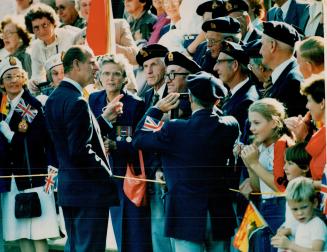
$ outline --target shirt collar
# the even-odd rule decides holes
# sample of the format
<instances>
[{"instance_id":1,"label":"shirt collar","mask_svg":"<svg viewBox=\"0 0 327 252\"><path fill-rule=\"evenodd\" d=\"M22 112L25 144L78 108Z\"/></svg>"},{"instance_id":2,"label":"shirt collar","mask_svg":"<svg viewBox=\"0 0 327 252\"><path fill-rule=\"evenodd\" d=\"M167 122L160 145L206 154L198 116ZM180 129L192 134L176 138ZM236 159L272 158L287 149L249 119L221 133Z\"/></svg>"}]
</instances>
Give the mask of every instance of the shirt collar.
<instances>
[{"instance_id":1,"label":"shirt collar","mask_svg":"<svg viewBox=\"0 0 327 252\"><path fill-rule=\"evenodd\" d=\"M287 1L280 7L283 12L283 18L285 21L286 16L290 6L291 2L290 0Z\"/></svg>"},{"instance_id":2,"label":"shirt collar","mask_svg":"<svg viewBox=\"0 0 327 252\"><path fill-rule=\"evenodd\" d=\"M278 66L274 69L271 76L272 80L273 85L277 80L278 78L288 65L290 63L294 60L294 57L291 57L291 58L285 61Z\"/></svg>"},{"instance_id":3,"label":"shirt collar","mask_svg":"<svg viewBox=\"0 0 327 252\"><path fill-rule=\"evenodd\" d=\"M246 78L246 79L236 85L236 86L231 89L230 88L231 96L232 96L242 87L249 81L249 77Z\"/></svg>"},{"instance_id":4,"label":"shirt collar","mask_svg":"<svg viewBox=\"0 0 327 252\"><path fill-rule=\"evenodd\" d=\"M65 81L71 84L78 89L78 90L83 96L83 88L79 85L81 84L79 84L75 81L67 77L64 77L63 81Z\"/></svg>"}]
</instances>

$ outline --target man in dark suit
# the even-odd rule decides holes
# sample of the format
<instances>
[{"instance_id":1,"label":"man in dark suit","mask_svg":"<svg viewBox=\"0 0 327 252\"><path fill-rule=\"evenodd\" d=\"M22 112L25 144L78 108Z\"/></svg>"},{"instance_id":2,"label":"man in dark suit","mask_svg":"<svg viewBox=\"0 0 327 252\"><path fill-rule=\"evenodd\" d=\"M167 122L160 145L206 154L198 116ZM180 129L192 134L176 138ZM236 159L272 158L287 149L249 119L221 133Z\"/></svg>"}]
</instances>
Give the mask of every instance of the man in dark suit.
<instances>
[{"instance_id":1,"label":"man in dark suit","mask_svg":"<svg viewBox=\"0 0 327 252\"><path fill-rule=\"evenodd\" d=\"M306 98L300 94L300 84L303 80L303 77L298 68L298 64L293 56L295 42L299 40L299 35L295 29L290 25L283 22L272 21L263 23L263 29L262 45L260 51L263 57L262 63L268 66L272 70L272 85L265 95L267 97L275 98L284 104L287 109L288 116L297 116L300 114L304 115L306 111Z\"/></svg>"},{"instance_id":2,"label":"man in dark suit","mask_svg":"<svg viewBox=\"0 0 327 252\"><path fill-rule=\"evenodd\" d=\"M272 7L267 13L267 21L282 21L292 25L294 25L298 27L303 31L304 31L309 18L309 5L305 3L301 3L296 0L277 0L275 1L277 5L277 6Z\"/></svg>"},{"instance_id":3,"label":"man in dark suit","mask_svg":"<svg viewBox=\"0 0 327 252\"><path fill-rule=\"evenodd\" d=\"M51 137L54 143L59 162L58 193L58 202L63 210L68 239L66 245L65 251L105 251L109 207L118 203L117 190L111 178L112 173L106 155L99 125L105 130L110 131L110 121L114 121L121 105L118 101L113 102L104 111L98 123L83 95L82 89L88 84L93 82L95 74L98 69L95 58L90 49L84 46L74 46L67 51L63 59L65 78L47 100L45 107L46 119Z\"/></svg>"},{"instance_id":4,"label":"man in dark suit","mask_svg":"<svg viewBox=\"0 0 327 252\"><path fill-rule=\"evenodd\" d=\"M218 86L218 80L210 74L203 72L187 76L187 85L190 92L190 101L193 114L189 120L178 119L165 122L161 129L159 124L155 131L148 131L148 119L160 120L164 113L178 106L179 94L173 92L157 103L155 107L148 110L142 121L138 125L134 140L135 147L147 150L158 150L162 156L163 167L168 191L165 198L165 235L174 239L175 251L204 251L206 245L211 245L210 251L229 251L229 243L235 227L235 217L233 213L231 195L228 190L231 173L231 168L226 166L228 157L232 151L233 145L239 134L238 122L232 117L221 117L213 112L213 107L218 97L214 91ZM210 244L206 244L206 238Z\"/></svg>"},{"instance_id":5,"label":"man in dark suit","mask_svg":"<svg viewBox=\"0 0 327 252\"><path fill-rule=\"evenodd\" d=\"M240 125L240 129L243 133L245 122L248 117L248 107L255 101L259 99L259 95L254 82L249 77L249 70L246 68L249 62L249 58L240 44L225 41L223 44L214 69L219 74L220 78L230 89L229 96L225 100L222 107L224 114L234 116L238 121Z\"/></svg>"}]
</instances>

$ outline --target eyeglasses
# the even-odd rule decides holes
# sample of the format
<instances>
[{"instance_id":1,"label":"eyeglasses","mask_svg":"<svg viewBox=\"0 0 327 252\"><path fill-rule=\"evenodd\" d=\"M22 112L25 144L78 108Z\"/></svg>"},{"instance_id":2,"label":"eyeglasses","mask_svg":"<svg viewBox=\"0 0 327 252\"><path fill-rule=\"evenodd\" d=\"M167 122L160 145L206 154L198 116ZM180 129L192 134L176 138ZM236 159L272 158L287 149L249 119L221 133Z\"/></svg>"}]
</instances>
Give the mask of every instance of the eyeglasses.
<instances>
[{"instance_id":1,"label":"eyeglasses","mask_svg":"<svg viewBox=\"0 0 327 252\"><path fill-rule=\"evenodd\" d=\"M37 32L41 31L40 30L40 28L45 29L49 28L51 23L49 22L45 22L47 23L44 23L40 25L33 26L32 29L34 33Z\"/></svg>"},{"instance_id":2,"label":"eyeglasses","mask_svg":"<svg viewBox=\"0 0 327 252\"><path fill-rule=\"evenodd\" d=\"M7 32L3 32L1 35L1 38L8 37L10 37L14 34L19 33L16 31L5 31Z\"/></svg>"},{"instance_id":3,"label":"eyeglasses","mask_svg":"<svg viewBox=\"0 0 327 252\"><path fill-rule=\"evenodd\" d=\"M110 77L111 75L115 78L119 78L122 77L123 74L122 73L117 71L118 72L102 72L101 75L106 78Z\"/></svg>"},{"instance_id":4,"label":"eyeglasses","mask_svg":"<svg viewBox=\"0 0 327 252\"><path fill-rule=\"evenodd\" d=\"M216 62L216 64L220 64L224 62L230 62L236 60L234 59L217 59Z\"/></svg>"},{"instance_id":5,"label":"eyeglasses","mask_svg":"<svg viewBox=\"0 0 327 252\"><path fill-rule=\"evenodd\" d=\"M165 74L165 77L171 81L175 79L176 75L179 76L177 75L185 76L190 74L188 73L180 73L170 72L172 73Z\"/></svg>"},{"instance_id":6,"label":"eyeglasses","mask_svg":"<svg viewBox=\"0 0 327 252\"><path fill-rule=\"evenodd\" d=\"M56 6L55 9L57 11L64 11L66 8L66 6L62 5L58 5L60 6Z\"/></svg>"},{"instance_id":7,"label":"eyeglasses","mask_svg":"<svg viewBox=\"0 0 327 252\"><path fill-rule=\"evenodd\" d=\"M208 39L206 39L207 44L210 45L215 45L222 42L223 40Z\"/></svg>"},{"instance_id":8,"label":"eyeglasses","mask_svg":"<svg viewBox=\"0 0 327 252\"><path fill-rule=\"evenodd\" d=\"M22 79L23 77L23 75L21 74L18 74L14 75L7 75L3 77L3 80L7 82L10 82Z\"/></svg>"}]
</instances>

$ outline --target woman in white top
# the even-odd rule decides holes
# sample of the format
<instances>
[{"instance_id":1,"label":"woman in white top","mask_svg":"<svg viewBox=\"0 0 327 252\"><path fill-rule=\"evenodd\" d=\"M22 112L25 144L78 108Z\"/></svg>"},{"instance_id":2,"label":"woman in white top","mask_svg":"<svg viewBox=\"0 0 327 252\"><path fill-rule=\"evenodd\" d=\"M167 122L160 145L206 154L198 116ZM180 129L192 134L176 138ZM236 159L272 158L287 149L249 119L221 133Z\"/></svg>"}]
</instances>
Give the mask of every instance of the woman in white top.
<instances>
[{"instance_id":1,"label":"woman in white top","mask_svg":"<svg viewBox=\"0 0 327 252\"><path fill-rule=\"evenodd\" d=\"M253 103L249 108L249 112L250 130L254 137L254 143L243 147L241 154L242 159L248 170L250 177L250 184L254 191L262 192L259 204L259 210L270 228L256 234L256 240L255 251L277 251L270 244L270 235L275 233L284 220L285 210L285 199L282 197L277 197L276 192L285 190L284 170L283 171L284 161L284 154L287 146L292 140L284 134L288 131L283 122L286 116L285 108L283 104L272 98L264 98Z\"/></svg>"},{"instance_id":2,"label":"woman in white top","mask_svg":"<svg viewBox=\"0 0 327 252\"><path fill-rule=\"evenodd\" d=\"M29 83L29 87L32 92L37 92L38 89L35 84L46 81L46 75L44 66L46 61L53 55L66 51L73 45L74 38L76 34L80 29L76 28L73 29L69 28L56 28L58 22L56 13L52 8L44 4L38 4L31 8L25 17L25 23L27 28L30 33L34 33L36 40L32 43L31 47L32 69L32 75L31 80Z\"/></svg>"}]
</instances>

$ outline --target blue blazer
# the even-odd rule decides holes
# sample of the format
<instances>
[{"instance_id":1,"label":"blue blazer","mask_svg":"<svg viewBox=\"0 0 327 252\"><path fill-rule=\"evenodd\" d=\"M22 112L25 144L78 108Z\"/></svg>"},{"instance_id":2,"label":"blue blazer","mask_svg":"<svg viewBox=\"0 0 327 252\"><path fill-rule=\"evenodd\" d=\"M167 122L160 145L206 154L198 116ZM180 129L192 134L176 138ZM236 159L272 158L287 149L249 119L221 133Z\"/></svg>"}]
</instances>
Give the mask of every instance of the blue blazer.
<instances>
[{"instance_id":1,"label":"blue blazer","mask_svg":"<svg viewBox=\"0 0 327 252\"><path fill-rule=\"evenodd\" d=\"M266 93L266 97L275 98L284 104L287 109L288 116L292 116L305 115L306 111L306 97L301 95L300 90L300 85L303 80L303 75L299 72L298 65L294 59L284 70L276 81L272 86Z\"/></svg>"},{"instance_id":2,"label":"blue blazer","mask_svg":"<svg viewBox=\"0 0 327 252\"><path fill-rule=\"evenodd\" d=\"M28 121L28 127L27 132L23 133L18 131L18 126L22 119L22 115L15 110L9 123L11 130L14 131L14 135L10 144L0 131L0 175L24 175L28 174L26 153L24 146L26 141L31 170L31 174L43 174L47 173L47 167L49 164L56 166L55 154L52 148L49 134L46 127L44 115L41 103L29 93L26 89L21 96L26 105L31 105L32 109L36 109L38 113L30 124ZM18 190L22 190L34 187L44 186L44 177L31 177L32 183L30 183L29 178L15 178ZM11 179L0 179L0 192L6 192L11 190ZM0 101L3 96L1 92L0 97ZM0 120L5 119L3 115Z\"/></svg>"},{"instance_id":3,"label":"blue blazer","mask_svg":"<svg viewBox=\"0 0 327 252\"><path fill-rule=\"evenodd\" d=\"M118 198L117 189L112 179L107 172L108 164L106 156L102 148L102 138L100 132L99 124L104 129L110 127L101 116L98 124L87 102L82 96L81 92L70 83L63 80L48 99L45 107L46 119L52 140L53 140L59 161L58 184L58 199L59 205L73 207L107 207L112 205L119 204Z\"/></svg>"},{"instance_id":4,"label":"blue blazer","mask_svg":"<svg viewBox=\"0 0 327 252\"><path fill-rule=\"evenodd\" d=\"M154 132L141 130L147 116L161 120L163 113L155 108L151 108L146 113L136 130L134 144L138 148L150 151L158 151L161 155L163 168L168 190L165 203L165 235L174 238L197 242L204 242L208 211L210 212L213 236L213 240L227 240L233 235L236 223L232 205L232 196L228 189L231 185L230 181L233 176L233 168L227 167L227 161L239 132L238 122L232 117L221 117L209 110L203 109L195 112L189 120L178 119L165 122L160 131Z\"/></svg>"},{"instance_id":5,"label":"blue blazer","mask_svg":"<svg viewBox=\"0 0 327 252\"><path fill-rule=\"evenodd\" d=\"M251 79L249 79L249 81L242 86L234 95L224 101L222 108L224 115L227 115L234 116L237 120L240 125L241 132L242 131L243 131L245 123L248 117L248 109L251 104L255 101L259 99L259 95L258 93L255 85Z\"/></svg>"},{"instance_id":6,"label":"blue blazer","mask_svg":"<svg viewBox=\"0 0 327 252\"><path fill-rule=\"evenodd\" d=\"M289 7L286 17L284 21L285 22L289 24L292 24L298 27L303 31L304 31L309 18L309 4L299 3L295 0L292 0ZM277 20L277 16L276 13L278 9L279 8L275 6L270 9L267 14L267 21L273 21Z\"/></svg>"}]
</instances>

